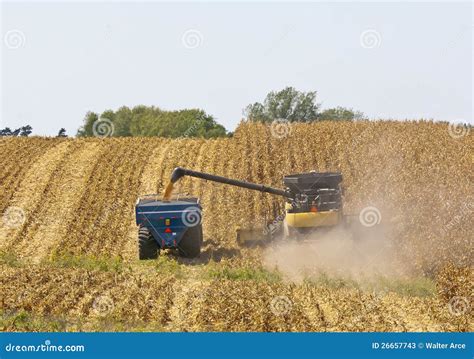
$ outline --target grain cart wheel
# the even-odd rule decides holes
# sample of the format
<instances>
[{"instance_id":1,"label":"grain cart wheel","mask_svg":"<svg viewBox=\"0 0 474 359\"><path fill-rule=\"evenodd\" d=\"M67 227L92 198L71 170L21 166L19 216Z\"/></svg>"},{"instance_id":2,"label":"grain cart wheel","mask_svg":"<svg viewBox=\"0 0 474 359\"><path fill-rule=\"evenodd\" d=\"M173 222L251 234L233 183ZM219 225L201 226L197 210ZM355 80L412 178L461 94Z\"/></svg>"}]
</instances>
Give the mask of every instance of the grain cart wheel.
<instances>
[{"instance_id":1,"label":"grain cart wheel","mask_svg":"<svg viewBox=\"0 0 474 359\"><path fill-rule=\"evenodd\" d=\"M140 226L138 236L138 246L139 258L140 260L155 259L158 257L159 248L157 243L149 231L148 228Z\"/></svg>"},{"instance_id":2,"label":"grain cart wheel","mask_svg":"<svg viewBox=\"0 0 474 359\"><path fill-rule=\"evenodd\" d=\"M188 258L197 258L200 254L202 243L203 242L202 225L200 224L193 227L188 228L178 245L178 249L180 256Z\"/></svg>"}]
</instances>

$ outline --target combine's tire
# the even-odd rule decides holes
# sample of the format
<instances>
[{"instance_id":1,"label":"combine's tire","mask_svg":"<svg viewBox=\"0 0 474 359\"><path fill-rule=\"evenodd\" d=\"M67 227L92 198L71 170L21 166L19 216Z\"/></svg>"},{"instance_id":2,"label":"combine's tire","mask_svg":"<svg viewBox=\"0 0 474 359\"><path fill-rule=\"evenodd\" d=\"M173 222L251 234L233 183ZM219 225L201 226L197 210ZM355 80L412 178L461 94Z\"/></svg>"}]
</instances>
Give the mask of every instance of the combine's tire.
<instances>
[{"instance_id":1,"label":"combine's tire","mask_svg":"<svg viewBox=\"0 0 474 359\"><path fill-rule=\"evenodd\" d=\"M140 227L138 235L138 246L139 258L140 260L155 259L158 257L159 248L157 243L149 231L147 227Z\"/></svg>"},{"instance_id":2,"label":"combine's tire","mask_svg":"<svg viewBox=\"0 0 474 359\"><path fill-rule=\"evenodd\" d=\"M193 227L188 228L181 240L178 246L179 255L183 257L190 258L195 258L199 256L201 251L201 248L203 240L202 229L202 225L200 224Z\"/></svg>"}]
</instances>

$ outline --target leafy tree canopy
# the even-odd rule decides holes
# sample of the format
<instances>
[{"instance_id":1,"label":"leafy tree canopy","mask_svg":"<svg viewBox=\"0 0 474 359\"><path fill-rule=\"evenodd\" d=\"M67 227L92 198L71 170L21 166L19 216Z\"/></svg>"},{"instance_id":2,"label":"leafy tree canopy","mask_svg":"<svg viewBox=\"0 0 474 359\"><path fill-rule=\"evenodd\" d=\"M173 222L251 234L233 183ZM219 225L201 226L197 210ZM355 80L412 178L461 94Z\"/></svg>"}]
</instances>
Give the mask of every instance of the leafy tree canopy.
<instances>
[{"instance_id":1,"label":"leafy tree canopy","mask_svg":"<svg viewBox=\"0 0 474 359\"><path fill-rule=\"evenodd\" d=\"M29 136L32 132L32 128L30 125L26 125L21 127L14 130L12 130L8 127L3 128L5 129L0 130L0 137L9 136L14 137L18 136L25 137Z\"/></svg>"},{"instance_id":2,"label":"leafy tree canopy","mask_svg":"<svg viewBox=\"0 0 474 359\"><path fill-rule=\"evenodd\" d=\"M99 115L93 112L88 112L85 117L83 126L78 131L78 136L94 136L100 128L103 125L109 136L119 137L126 136L158 136L175 138L180 137L198 137L209 138L226 136L226 131L224 127L216 122L212 116L199 109L188 109L176 111L164 111L157 107L140 105L132 108L122 107L116 111L108 110Z\"/></svg>"},{"instance_id":3,"label":"leafy tree canopy","mask_svg":"<svg viewBox=\"0 0 474 359\"><path fill-rule=\"evenodd\" d=\"M316 91L311 92L301 92L292 87L288 87L278 92L272 91L266 97L263 104L258 102L248 105L245 110L248 120L255 121L270 122L276 119L285 119L292 122L297 121L307 122L316 120L319 106L316 102Z\"/></svg>"},{"instance_id":4,"label":"leafy tree canopy","mask_svg":"<svg viewBox=\"0 0 474 359\"><path fill-rule=\"evenodd\" d=\"M290 121L308 122L326 120L355 120L364 118L364 113L343 107L330 108L320 112L320 104L316 103L316 91L303 92L299 91L292 87L286 87L285 89L268 93L263 103L257 102L246 107L245 112L247 119L251 121L270 122L279 119L284 119Z\"/></svg>"}]
</instances>

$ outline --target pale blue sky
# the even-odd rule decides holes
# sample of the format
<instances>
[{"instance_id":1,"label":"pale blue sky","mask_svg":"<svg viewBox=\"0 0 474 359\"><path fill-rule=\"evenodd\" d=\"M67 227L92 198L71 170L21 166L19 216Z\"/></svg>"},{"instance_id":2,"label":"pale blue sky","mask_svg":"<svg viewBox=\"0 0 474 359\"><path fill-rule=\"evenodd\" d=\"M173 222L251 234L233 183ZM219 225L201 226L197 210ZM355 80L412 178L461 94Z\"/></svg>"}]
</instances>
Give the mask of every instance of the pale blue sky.
<instances>
[{"instance_id":1,"label":"pale blue sky","mask_svg":"<svg viewBox=\"0 0 474 359\"><path fill-rule=\"evenodd\" d=\"M1 126L17 127L31 123L35 134L53 135L64 126L70 135L75 134L88 110L97 111L141 104L154 105L166 109L201 108L212 115L229 130L233 130L242 116L242 110L249 102L262 101L267 92L289 86L305 91L316 90L323 108L340 105L360 110L371 118L417 119L432 118L439 120L473 122L472 63L473 28L472 3L297 3L268 1L232 3L94 2L74 3L2 3Z\"/></svg>"}]
</instances>

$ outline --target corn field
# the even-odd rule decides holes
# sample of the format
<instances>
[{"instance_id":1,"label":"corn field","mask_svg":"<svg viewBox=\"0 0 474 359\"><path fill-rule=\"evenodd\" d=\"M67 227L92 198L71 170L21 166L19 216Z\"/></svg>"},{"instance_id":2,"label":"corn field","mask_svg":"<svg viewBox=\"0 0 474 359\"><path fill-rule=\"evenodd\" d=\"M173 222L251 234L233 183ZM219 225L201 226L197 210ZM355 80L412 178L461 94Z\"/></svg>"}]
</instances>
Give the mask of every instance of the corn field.
<instances>
[{"instance_id":1,"label":"corn field","mask_svg":"<svg viewBox=\"0 0 474 359\"><path fill-rule=\"evenodd\" d=\"M446 124L429 122L362 121L288 125L283 134L264 124L241 123L232 138L213 139L117 138L1 138L0 205L4 220L0 223L1 279L1 326L4 331L110 330L205 331L472 331L474 206L473 183L474 140L471 132L455 137ZM266 248L247 248L236 243L236 227L261 227L283 213L284 205L280 197L185 177L174 191L199 197L203 208L204 249L199 260L185 260L164 252L157 261L137 261L134 207L138 196L163 192L173 168L179 166L281 188L283 175L311 171L341 171L344 179L344 211L357 216L366 208L377 208L390 240L389 256L404 275L394 278L384 273L382 290L361 288L348 280L308 278L295 282L264 263ZM433 284L433 290L422 293L408 290L402 284L420 282Z\"/></svg>"}]
</instances>

